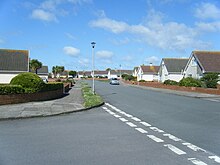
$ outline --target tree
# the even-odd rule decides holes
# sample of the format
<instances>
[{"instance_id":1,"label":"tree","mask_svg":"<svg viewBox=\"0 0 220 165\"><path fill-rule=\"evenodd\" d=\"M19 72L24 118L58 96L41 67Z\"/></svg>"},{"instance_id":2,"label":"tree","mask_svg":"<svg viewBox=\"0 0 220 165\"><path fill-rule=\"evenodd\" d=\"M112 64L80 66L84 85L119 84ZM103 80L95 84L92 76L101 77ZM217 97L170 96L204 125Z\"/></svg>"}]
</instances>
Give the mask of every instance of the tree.
<instances>
[{"instance_id":1,"label":"tree","mask_svg":"<svg viewBox=\"0 0 220 165\"><path fill-rule=\"evenodd\" d=\"M112 68L107 68L106 71L110 71L111 69Z\"/></svg>"},{"instance_id":2,"label":"tree","mask_svg":"<svg viewBox=\"0 0 220 165\"><path fill-rule=\"evenodd\" d=\"M77 72L76 71L72 71L72 69L69 73L69 75L70 75L74 78L77 74Z\"/></svg>"},{"instance_id":3,"label":"tree","mask_svg":"<svg viewBox=\"0 0 220 165\"><path fill-rule=\"evenodd\" d=\"M34 71L35 71L36 75L37 74L37 70L41 68L42 67L42 63L36 59L32 59L29 64L30 65L30 69Z\"/></svg>"},{"instance_id":4,"label":"tree","mask_svg":"<svg viewBox=\"0 0 220 165\"><path fill-rule=\"evenodd\" d=\"M58 74L60 75L64 70L64 66L53 66L52 69L52 71L55 77L57 77L57 73Z\"/></svg>"}]
</instances>

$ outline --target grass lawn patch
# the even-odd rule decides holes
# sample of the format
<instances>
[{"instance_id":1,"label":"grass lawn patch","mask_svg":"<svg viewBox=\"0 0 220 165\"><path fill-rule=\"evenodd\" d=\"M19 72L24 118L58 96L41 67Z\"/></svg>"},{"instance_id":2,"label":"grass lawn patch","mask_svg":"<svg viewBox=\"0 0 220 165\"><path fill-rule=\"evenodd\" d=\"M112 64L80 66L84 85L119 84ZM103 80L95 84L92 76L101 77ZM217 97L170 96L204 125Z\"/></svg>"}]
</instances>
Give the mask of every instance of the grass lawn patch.
<instances>
[{"instance_id":1,"label":"grass lawn patch","mask_svg":"<svg viewBox=\"0 0 220 165\"><path fill-rule=\"evenodd\" d=\"M96 106L102 103L103 103L103 102L102 98L98 95L97 94L93 94L91 87L87 84L88 83L83 82L81 84L82 89L82 93L84 100L84 105L86 108Z\"/></svg>"}]
</instances>

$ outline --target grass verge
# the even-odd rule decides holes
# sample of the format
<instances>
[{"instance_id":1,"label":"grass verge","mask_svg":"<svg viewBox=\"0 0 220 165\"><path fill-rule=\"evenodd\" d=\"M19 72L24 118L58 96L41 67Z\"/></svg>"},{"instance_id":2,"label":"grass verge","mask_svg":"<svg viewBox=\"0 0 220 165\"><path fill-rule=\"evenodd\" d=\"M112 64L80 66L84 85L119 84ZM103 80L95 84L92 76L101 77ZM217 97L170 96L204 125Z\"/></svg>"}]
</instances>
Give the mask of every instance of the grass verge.
<instances>
[{"instance_id":1,"label":"grass verge","mask_svg":"<svg viewBox=\"0 0 220 165\"><path fill-rule=\"evenodd\" d=\"M94 95L91 88L87 83L83 82L81 84L82 89L82 93L84 100L84 106L87 108L99 105L99 104L103 103L103 102L102 98L98 95L96 94Z\"/></svg>"}]
</instances>

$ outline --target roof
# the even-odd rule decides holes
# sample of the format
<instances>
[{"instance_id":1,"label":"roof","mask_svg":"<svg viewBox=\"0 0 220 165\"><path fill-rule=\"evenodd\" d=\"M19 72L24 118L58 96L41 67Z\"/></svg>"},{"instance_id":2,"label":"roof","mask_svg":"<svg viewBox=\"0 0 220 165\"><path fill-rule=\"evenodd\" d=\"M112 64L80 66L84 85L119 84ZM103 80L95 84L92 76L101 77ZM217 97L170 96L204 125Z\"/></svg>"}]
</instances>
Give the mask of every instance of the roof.
<instances>
[{"instance_id":1,"label":"roof","mask_svg":"<svg viewBox=\"0 0 220 165\"><path fill-rule=\"evenodd\" d=\"M111 74L115 74L120 75L121 72L121 75L124 74L132 75L133 71L134 70L111 70L110 72Z\"/></svg>"},{"instance_id":2,"label":"roof","mask_svg":"<svg viewBox=\"0 0 220 165\"><path fill-rule=\"evenodd\" d=\"M141 66L140 66L144 74L145 73L154 73L152 74L157 73L158 73L159 69L159 66L147 66L143 65Z\"/></svg>"},{"instance_id":3,"label":"roof","mask_svg":"<svg viewBox=\"0 0 220 165\"><path fill-rule=\"evenodd\" d=\"M133 71L138 70L138 67L134 67Z\"/></svg>"},{"instance_id":4,"label":"roof","mask_svg":"<svg viewBox=\"0 0 220 165\"><path fill-rule=\"evenodd\" d=\"M42 66L41 68L37 70L37 73L40 74L48 74L48 66Z\"/></svg>"},{"instance_id":5,"label":"roof","mask_svg":"<svg viewBox=\"0 0 220 165\"><path fill-rule=\"evenodd\" d=\"M189 59L187 58L165 58L161 59L163 60L168 72L173 73L181 73L184 69Z\"/></svg>"},{"instance_id":6,"label":"roof","mask_svg":"<svg viewBox=\"0 0 220 165\"><path fill-rule=\"evenodd\" d=\"M94 71L94 74L105 75L106 74L107 76L108 72L109 71Z\"/></svg>"},{"instance_id":7,"label":"roof","mask_svg":"<svg viewBox=\"0 0 220 165\"><path fill-rule=\"evenodd\" d=\"M91 76L91 71L78 71L78 75Z\"/></svg>"},{"instance_id":8,"label":"roof","mask_svg":"<svg viewBox=\"0 0 220 165\"><path fill-rule=\"evenodd\" d=\"M220 51L193 51L192 53L195 57L206 73L207 72L220 72Z\"/></svg>"},{"instance_id":9,"label":"roof","mask_svg":"<svg viewBox=\"0 0 220 165\"><path fill-rule=\"evenodd\" d=\"M4 49L0 49L0 71L7 72L22 72L26 71L26 73L29 69L29 51L27 50L18 50Z\"/></svg>"}]
</instances>

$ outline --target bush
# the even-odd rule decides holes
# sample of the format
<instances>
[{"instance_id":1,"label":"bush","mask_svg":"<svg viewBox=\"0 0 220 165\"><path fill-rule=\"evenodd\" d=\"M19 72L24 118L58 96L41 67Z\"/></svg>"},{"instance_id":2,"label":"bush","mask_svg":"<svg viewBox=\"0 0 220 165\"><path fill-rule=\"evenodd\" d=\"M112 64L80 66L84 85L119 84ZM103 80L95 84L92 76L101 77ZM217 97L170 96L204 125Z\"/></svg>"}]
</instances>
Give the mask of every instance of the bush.
<instances>
[{"instance_id":1,"label":"bush","mask_svg":"<svg viewBox=\"0 0 220 165\"><path fill-rule=\"evenodd\" d=\"M15 94L20 94L25 92L24 88L22 86L18 85L0 85L0 95Z\"/></svg>"},{"instance_id":2,"label":"bush","mask_svg":"<svg viewBox=\"0 0 220 165\"><path fill-rule=\"evenodd\" d=\"M144 80L139 80L139 82L147 82Z\"/></svg>"},{"instance_id":3,"label":"bush","mask_svg":"<svg viewBox=\"0 0 220 165\"><path fill-rule=\"evenodd\" d=\"M165 86L166 85L178 85L178 82L177 82L173 80L168 80L170 79L164 81Z\"/></svg>"},{"instance_id":4,"label":"bush","mask_svg":"<svg viewBox=\"0 0 220 165\"><path fill-rule=\"evenodd\" d=\"M43 92L47 91L51 91L61 89L63 89L63 83L58 83L60 82L56 83L51 83L45 84L43 88L40 90Z\"/></svg>"},{"instance_id":5,"label":"bush","mask_svg":"<svg viewBox=\"0 0 220 165\"><path fill-rule=\"evenodd\" d=\"M188 78L184 78L179 82L179 86L194 87L201 87L202 86L202 82L201 81L197 79L193 79L192 77L186 77Z\"/></svg>"},{"instance_id":6,"label":"bush","mask_svg":"<svg viewBox=\"0 0 220 165\"><path fill-rule=\"evenodd\" d=\"M204 75L201 79L201 81L203 81L206 87L209 88L217 88L218 82L219 76L218 78L218 73L208 73Z\"/></svg>"},{"instance_id":7,"label":"bush","mask_svg":"<svg viewBox=\"0 0 220 165\"><path fill-rule=\"evenodd\" d=\"M42 90L43 87L44 89L45 84L41 78L37 75L33 73L29 73L31 72L27 73L22 73L18 75L11 80L10 85L19 85L23 87L25 91L25 93L33 93L38 92Z\"/></svg>"}]
</instances>

